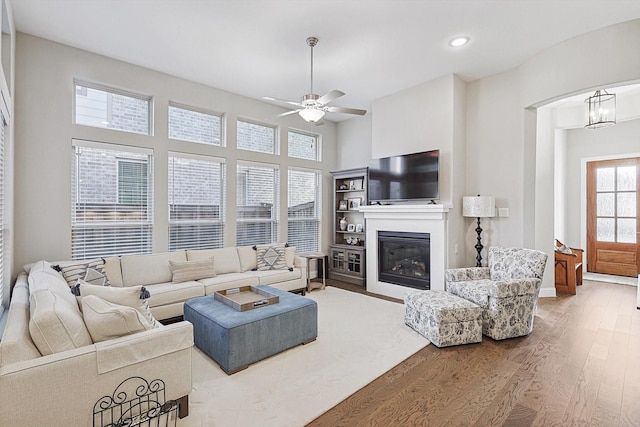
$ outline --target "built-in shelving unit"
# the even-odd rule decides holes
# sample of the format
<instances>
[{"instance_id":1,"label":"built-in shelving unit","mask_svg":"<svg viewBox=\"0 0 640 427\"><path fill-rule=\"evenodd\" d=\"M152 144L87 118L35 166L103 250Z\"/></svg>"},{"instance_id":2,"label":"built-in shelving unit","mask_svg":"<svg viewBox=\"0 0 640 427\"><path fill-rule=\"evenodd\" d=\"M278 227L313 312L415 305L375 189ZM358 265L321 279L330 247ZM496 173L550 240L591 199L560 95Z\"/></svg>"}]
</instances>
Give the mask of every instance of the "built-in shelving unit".
<instances>
[{"instance_id":1,"label":"built-in shelving unit","mask_svg":"<svg viewBox=\"0 0 640 427\"><path fill-rule=\"evenodd\" d=\"M330 247L329 264L329 278L339 280L364 286L366 273L365 262L365 225L364 216L359 210L359 206L364 206L368 203L367 190L367 168L359 168L332 172L333 178L333 199L334 203L333 210L333 243Z\"/></svg>"}]
</instances>

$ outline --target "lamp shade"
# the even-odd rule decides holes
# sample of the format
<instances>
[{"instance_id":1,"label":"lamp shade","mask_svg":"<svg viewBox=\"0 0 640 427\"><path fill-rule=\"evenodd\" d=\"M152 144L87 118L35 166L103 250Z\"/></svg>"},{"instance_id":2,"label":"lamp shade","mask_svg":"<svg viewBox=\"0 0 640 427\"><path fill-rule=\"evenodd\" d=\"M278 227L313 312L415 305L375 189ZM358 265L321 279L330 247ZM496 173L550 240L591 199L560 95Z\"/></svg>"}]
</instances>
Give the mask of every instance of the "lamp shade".
<instances>
[{"instance_id":1,"label":"lamp shade","mask_svg":"<svg viewBox=\"0 0 640 427\"><path fill-rule=\"evenodd\" d=\"M326 113L322 110L314 108L305 108L299 111L299 115L306 121L312 123L316 122L323 118L324 114Z\"/></svg>"},{"instance_id":2,"label":"lamp shade","mask_svg":"<svg viewBox=\"0 0 640 427\"><path fill-rule=\"evenodd\" d=\"M463 217L495 217L495 199L491 196L481 196L467 196L463 197Z\"/></svg>"}]
</instances>

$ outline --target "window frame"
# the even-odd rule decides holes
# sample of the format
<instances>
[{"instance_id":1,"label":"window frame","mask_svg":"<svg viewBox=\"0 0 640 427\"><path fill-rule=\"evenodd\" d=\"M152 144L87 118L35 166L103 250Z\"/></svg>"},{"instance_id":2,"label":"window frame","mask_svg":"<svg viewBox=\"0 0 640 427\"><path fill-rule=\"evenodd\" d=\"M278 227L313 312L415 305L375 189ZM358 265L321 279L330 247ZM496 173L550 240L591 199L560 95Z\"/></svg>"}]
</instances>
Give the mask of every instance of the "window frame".
<instances>
[{"instance_id":1,"label":"window frame","mask_svg":"<svg viewBox=\"0 0 640 427\"><path fill-rule=\"evenodd\" d=\"M226 115L223 113L191 105L170 100L167 109L167 138L174 141L179 141L205 145L205 146L226 147ZM220 143L218 144L177 138L173 138L170 136L171 130L170 109L171 107L215 117L219 118L220 122Z\"/></svg>"},{"instance_id":2,"label":"window frame","mask_svg":"<svg viewBox=\"0 0 640 427\"><path fill-rule=\"evenodd\" d=\"M288 157L296 159L306 160L318 162L322 162L322 135L298 129L292 128L287 129L287 153ZM315 152L315 158L313 159L291 155L290 141L289 137L291 133L298 134L314 138L316 143Z\"/></svg>"},{"instance_id":3,"label":"window frame","mask_svg":"<svg viewBox=\"0 0 640 427\"><path fill-rule=\"evenodd\" d=\"M137 135L142 135L153 136L154 122L153 123L154 111L154 99L153 95L145 94L98 83L91 82L79 79L73 79L72 120L72 124L76 125L121 132ZM147 102L148 108L148 129L146 133L138 132L122 129L111 128L104 126L97 126L89 124L77 122L77 90L78 86L85 88L96 90L112 94L138 99Z\"/></svg>"},{"instance_id":4,"label":"window frame","mask_svg":"<svg viewBox=\"0 0 640 427\"><path fill-rule=\"evenodd\" d=\"M278 125L273 124L242 117L238 117L236 121L236 149L239 150L252 152L273 155L280 155L280 139L279 135L280 133L280 129ZM261 126L267 128L273 129L273 152L257 150L249 148L244 148L239 146L238 127L240 123L244 123L256 126Z\"/></svg>"},{"instance_id":5,"label":"window frame","mask_svg":"<svg viewBox=\"0 0 640 427\"><path fill-rule=\"evenodd\" d=\"M71 258L75 260L131 254L153 253L153 248L155 219L154 214L155 201L154 196L154 153L152 149L132 146L83 140L73 138L71 146L72 166L71 177ZM116 181L115 202L105 204L106 210L110 205L114 207L122 205L119 201L118 188L119 184L117 174L118 162L121 158L114 153L126 153L147 156L147 204L139 203L145 207L145 220L126 220L118 218L108 220L100 219L93 221L77 220L79 197L81 169L79 167L77 150L82 148L109 151L113 151L116 164ZM139 227L141 231L147 229L148 240L141 239L145 244L138 244L142 251L135 251L116 248L136 247L136 245L119 244L116 240L107 245L103 245L106 251L77 250L76 247L83 247L82 239L75 243L74 232L81 230L95 229L100 230L116 230L124 227Z\"/></svg>"},{"instance_id":6,"label":"window frame","mask_svg":"<svg viewBox=\"0 0 640 427\"><path fill-rule=\"evenodd\" d=\"M247 167L252 167L266 169L272 169L276 172L273 180L274 184L273 201L274 217L267 219L262 219L254 218L244 219L236 214L236 245L241 247L244 243L238 241L240 224L259 223L272 223L272 241L268 242L264 241L256 242L245 242L254 245L264 243L275 243L279 241L280 229L282 224L280 208L280 202L282 194L281 183L281 165L277 164L262 162L255 162L242 160L238 160L236 164L236 198L235 203L237 212L239 207L238 204L239 187L238 183L240 182L239 178L242 168ZM245 204L251 201L246 192L241 196ZM246 180L244 180L244 188L248 188Z\"/></svg>"},{"instance_id":7,"label":"window frame","mask_svg":"<svg viewBox=\"0 0 640 427\"><path fill-rule=\"evenodd\" d=\"M227 223L226 218L227 190L227 162L225 158L203 155L199 155L181 152L169 151L168 156L167 171L169 177L170 158L203 161L221 164L220 201L220 220L214 220L204 221L200 219L190 220L172 220L171 215L172 211L171 206L176 204L172 202L171 194L169 190L169 179L167 179L168 222L167 226L168 230L168 250L180 250L185 248L178 248L172 249L171 234L171 225L177 225L200 224L216 224L221 226L222 234L220 242L222 247L225 247L226 237L226 227ZM190 247L187 249L210 249L212 248Z\"/></svg>"},{"instance_id":8,"label":"window frame","mask_svg":"<svg viewBox=\"0 0 640 427\"><path fill-rule=\"evenodd\" d=\"M316 248L298 248L297 252L320 252L322 245L322 190L322 171L317 169L304 168L292 166L288 166L287 171L287 241L293 246L298 246L295 242L291 243L291 237L289 234L289 227L290 223L308 221L312 220L316 222L317 227L316 234L317 239ZM290 189L291 185L291 171L310 173L314 173L316 181L315 201L315 216L313 217L293 218L289 216L290 201L291 193Z\"/></svg>"}]
</instances>

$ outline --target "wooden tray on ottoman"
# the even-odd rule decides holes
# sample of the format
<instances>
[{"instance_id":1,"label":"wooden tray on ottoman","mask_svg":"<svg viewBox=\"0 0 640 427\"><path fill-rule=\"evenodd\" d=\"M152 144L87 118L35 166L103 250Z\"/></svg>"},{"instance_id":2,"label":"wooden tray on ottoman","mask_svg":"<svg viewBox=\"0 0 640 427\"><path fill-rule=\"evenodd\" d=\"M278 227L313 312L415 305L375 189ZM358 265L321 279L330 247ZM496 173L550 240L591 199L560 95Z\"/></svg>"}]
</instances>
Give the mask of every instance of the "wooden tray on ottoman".
<instances>
[{"instance_id":1,"label":"wooden tray on ottoman","mask_svg":"<svg viewBox=\"0 0 640 427\"><path fill-rule=\"evenodd\" d=\"M279 297L271 293L253 286L243 286L215 292L214 294L214 298L239 311L244 311L279 303Z\"/></svg>"}]
</instances>

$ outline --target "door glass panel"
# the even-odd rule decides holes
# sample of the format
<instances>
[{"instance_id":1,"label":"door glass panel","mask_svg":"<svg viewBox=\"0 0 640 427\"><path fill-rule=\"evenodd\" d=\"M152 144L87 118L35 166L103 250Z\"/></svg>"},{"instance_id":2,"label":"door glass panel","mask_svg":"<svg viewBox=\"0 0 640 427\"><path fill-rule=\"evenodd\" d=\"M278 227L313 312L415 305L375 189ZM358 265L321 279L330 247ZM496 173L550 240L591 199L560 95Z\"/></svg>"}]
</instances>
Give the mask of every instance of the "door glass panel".
<instances>
[{"instance_id":1,"label":"door glass panel","mask_svg":"<svg viewBox=\"0 0 640 427\"><path fill-rule=\"evenodd\" d=\"M614 193L598 193L597 196L597 216L605 216L612 217L615 215L615 211L614 200L615 200Z\"/></svg>"},{"instance_id":2,"label":"door glass panel","mask_svg":"<svg viewBox=\"0 0 640 427\"><path fill-rule=\"evenodd\" d=\"M617 237L617 241L621 243L636 243L636 219L631 219L626 218L622 219L618 219Z\"/></svg>"},{"instance_id":3,"label":"door glass panel","mask_svg":"<svg viewBox=\"0 0 640 427\"><path fill-rule=\"evenodd\" d=\"M632 193L617 193L617 217L630 217L632 218L636 216L636 192Z\"/></svg>"},{"instance_id":4,"label":"door glass panel","mask_svg":"<svg viewBox=\"0 0 640 427\"><path fill-rule=\"evenodd\" d=\"M617 167L617 191L636 191L636 166L625 166L623 167Z\"/></svg>"},{"instance_id":5,"label":"door glass panel","mask_svg":"<svg viewBox=\"0 0 640 427\"><path fill-rule=\"evenodd\" d=\"M603 242L611 242L615 241L614 229L615 227L615 220L612 218L597 218L597 240Z\"/></svg>"},{"instance_id":6,"label":"door glass panel","mask_svg":"<svg viewBox=\"0 0 640 427\"><path fill-rule=\"evenodd\" d=\"M615 168L598 168L597 171L596 184L598 192L605 191L615 191L615 181L614 176Z\"/></svg>"}]
</instances>

